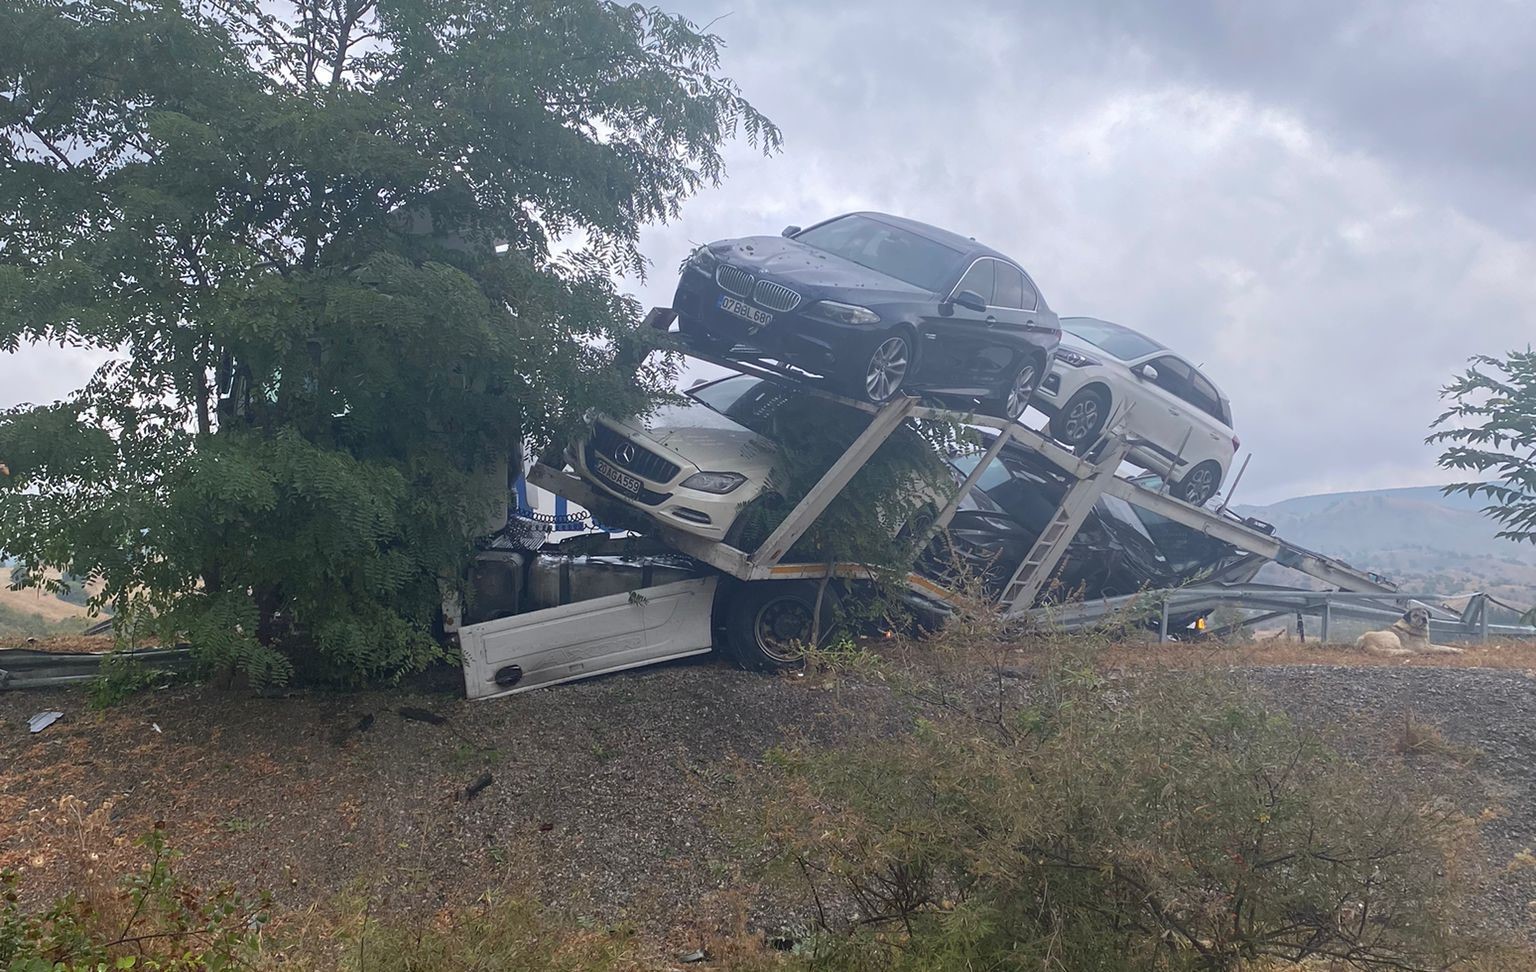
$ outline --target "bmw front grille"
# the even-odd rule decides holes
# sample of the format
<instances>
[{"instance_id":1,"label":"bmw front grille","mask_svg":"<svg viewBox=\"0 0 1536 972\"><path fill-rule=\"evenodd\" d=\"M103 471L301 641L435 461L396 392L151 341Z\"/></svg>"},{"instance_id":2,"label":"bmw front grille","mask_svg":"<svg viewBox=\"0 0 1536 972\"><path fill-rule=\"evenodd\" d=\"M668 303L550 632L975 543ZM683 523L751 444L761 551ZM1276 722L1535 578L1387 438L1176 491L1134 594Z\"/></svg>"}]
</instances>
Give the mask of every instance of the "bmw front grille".
<instances>
[{"instance_id":1,"label":"bmw front grille","mask_svg":"<svg viewBox=\"0 0 1536 972\"><path fill-rule=\"evenodd\" d=\"M716 281L723 290L744 298L751 296L754 281L752 275L736 267L722 264L716 271Z\"/></svg>"},{"instance_id":2,"label":"bmw front grille","mask_svg":"<svg viewBox=\"0 0 1536 972\"><path fill-rule=\"evenodd\" d=\"M786 312L795 309L801 301L801 295L787 287L774 282L764 280L757 282L753 296L755 301L762 306L780 312Z\"/></svg>"}]
</instances>

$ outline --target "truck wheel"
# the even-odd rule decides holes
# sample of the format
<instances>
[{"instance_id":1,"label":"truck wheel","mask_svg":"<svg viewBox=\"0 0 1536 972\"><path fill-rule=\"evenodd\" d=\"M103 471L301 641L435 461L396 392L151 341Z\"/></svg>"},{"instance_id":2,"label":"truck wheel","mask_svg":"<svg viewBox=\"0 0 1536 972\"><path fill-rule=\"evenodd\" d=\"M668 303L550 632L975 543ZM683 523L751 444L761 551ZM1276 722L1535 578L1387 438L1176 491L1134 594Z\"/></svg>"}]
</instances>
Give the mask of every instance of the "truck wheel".
<instances>
[{"instance_id":1,"label":"truck wheel","mask_svg":"<svg viewBox=\"0 0 1536 972\"><path fill-rule=\"evenodd\" d=\"M735 593L727 609L725 624L728 645L737 663L748 670L769 671L800 668L803 664L803 650L813 637L813 616L821 583L809 581L770 582L759 581L744 583ZM841 605L834 585L828 584L821 601L820 642L826 645L837 628L841 614Z\"/></svg>"}]
</instances>

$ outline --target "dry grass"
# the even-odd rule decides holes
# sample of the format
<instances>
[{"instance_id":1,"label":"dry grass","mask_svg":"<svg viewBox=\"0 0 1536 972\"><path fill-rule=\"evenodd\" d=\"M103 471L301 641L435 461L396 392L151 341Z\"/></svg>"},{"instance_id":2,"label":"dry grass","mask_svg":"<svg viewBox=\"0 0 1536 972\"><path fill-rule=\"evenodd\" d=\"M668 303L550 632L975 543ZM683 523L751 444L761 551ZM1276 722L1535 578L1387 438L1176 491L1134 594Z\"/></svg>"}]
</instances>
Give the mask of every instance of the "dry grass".
<instances>
[{"instance_id":1,"label":"dry grass","mask_svg":"<svg viewBox=\"0 0 1536 972\"><path fill-rule=\"evenodd\" d=\"M86 618L87 612L83 606L67 602L39 589L13 590L6 586L0 586L0 606L8 607L20 613L35 615L49 622Z\"/></svg>"},{"instance_id":2,"label":"dry grass","mask_svg":"<svg viewBox=\"0 0 1536 972\"><path fill-rule=\"evenodd\" d=\"M23 647L29 650L64 653L81 652L109 652L115 647L114 636L109 635L58 635L30 640L23 644L23 639L8 639L15 642L15 647ZM147 647L150 645L141 645L138 647Z\"/></svg>"},{"instance_id":3,"label":"dry grass","mask_svg":"<svg viewBox=\"0 0 1536 972\"><path fill-rule=\"evenodd\" d=\"M1495 642L1484 645L1467 645L1462 654L1432 654L1398 657L1387 657L1368 654L1351 645L1299 642L1277 639L1244 644L1213 642L1204 643L1120 644L1105 651L1100 661L1107 667L1128 669L1157 668L1304 666L1459 668L1487 668L1522 672L1536 676L1536 641Z\"/></svg>"},{"instance_id":4,"label":"dry grass","mask_svg":"<svg viewBox=\"0 0 1536 972\"><path fill-rule=\"evenodd\" d=\"M1394 733L1392 740L1392 750L1400 756L1441 758L1461 766L1469 766L1476 762L1481 754L1474 748L1456 744L1448 741L1438 726L1420 719L1410 712L1404 714L1403 721Z\"/></svg>"}]
</instances>

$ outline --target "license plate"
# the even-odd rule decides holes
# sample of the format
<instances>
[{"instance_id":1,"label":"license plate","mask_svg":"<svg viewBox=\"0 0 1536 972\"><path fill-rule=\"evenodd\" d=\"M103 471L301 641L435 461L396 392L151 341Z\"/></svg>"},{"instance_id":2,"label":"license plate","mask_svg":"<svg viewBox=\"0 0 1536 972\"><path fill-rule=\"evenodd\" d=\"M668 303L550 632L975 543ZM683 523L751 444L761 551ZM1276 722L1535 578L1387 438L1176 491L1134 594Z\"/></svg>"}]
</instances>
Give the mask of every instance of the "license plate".
<instances>
[{"instance_id":1,"label":"license plate","mask_svg":"<svg viewBox=\"0 0 1536 972\"><path fill-rule=\"evenodd\" d=\"M771 314L753 307L746 303L729 296L721 295L717 302L717 306L722 310L752 323L757 327L767 326L774 318Z\"/></svg>"},{"instance_id":2,"label":"license plate","mask_svg":"<svg viewBox=\"0 0 1536 972\"><path fill-rule=\"evenodd\" d=\"M644 488L643 483L635 477L623 472L607 462L600 459L596 462L594 471L616 488L632 497L638 497Z\"/></svg>"}]
</instances>

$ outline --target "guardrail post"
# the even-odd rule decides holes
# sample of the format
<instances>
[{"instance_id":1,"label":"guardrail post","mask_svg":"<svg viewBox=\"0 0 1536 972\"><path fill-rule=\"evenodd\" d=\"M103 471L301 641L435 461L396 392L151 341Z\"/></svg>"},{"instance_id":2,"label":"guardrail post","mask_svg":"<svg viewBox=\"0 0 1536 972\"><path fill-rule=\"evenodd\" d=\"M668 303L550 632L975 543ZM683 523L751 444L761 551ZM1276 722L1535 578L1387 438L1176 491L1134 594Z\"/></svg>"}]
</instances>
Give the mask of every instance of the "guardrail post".
<instances>
[{"instance_id":1,"label":"guardrail post","mask_svg":"<svg viewBox=\"0 0 1536 972\"><path fill-rule=\"evenodd\" d=\"M1328 644L1330 637L1332 605L1332 599L1325 597L1323 603L1322 609L1320 639L1322 644Z\"/></svg>"},{"instance_id":2,"label":"guardrail post","mask_svg":"<svg viewBox=\"0 0 1536 972\"><path fill-rule=\"evenodd\" d=\"M1159 633L1159 643L1166 643L1168 638L1169 626L1169 598L1165 596L1162 600Z\"/></svg>"}]
</instances>

